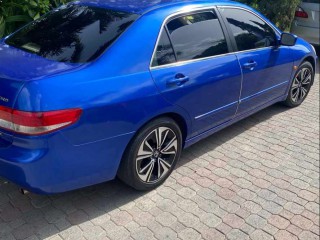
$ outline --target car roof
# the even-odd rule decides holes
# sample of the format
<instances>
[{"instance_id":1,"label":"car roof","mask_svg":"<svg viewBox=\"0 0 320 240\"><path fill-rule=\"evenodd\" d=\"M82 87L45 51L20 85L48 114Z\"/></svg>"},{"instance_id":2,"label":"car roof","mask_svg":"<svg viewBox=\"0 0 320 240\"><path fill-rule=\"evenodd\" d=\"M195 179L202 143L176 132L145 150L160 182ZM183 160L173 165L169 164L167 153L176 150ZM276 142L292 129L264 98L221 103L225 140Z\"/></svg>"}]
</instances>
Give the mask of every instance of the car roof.
<instances>
[{"instance_id":1,"label":"car roof","mask_svg":"<svg viewBox=\"0 0 320 240\"><path fill-rule=\"evenodd\" d=\"M238 4L229 0L79 0L75 2L76 4L94 6L107 8L122 11L139 14L143 14L150 11L165 7L172 7L188 5L196 5L198 6L211 4L218 5L227 3L231 3Z\"/></svg>"}]
</instances>

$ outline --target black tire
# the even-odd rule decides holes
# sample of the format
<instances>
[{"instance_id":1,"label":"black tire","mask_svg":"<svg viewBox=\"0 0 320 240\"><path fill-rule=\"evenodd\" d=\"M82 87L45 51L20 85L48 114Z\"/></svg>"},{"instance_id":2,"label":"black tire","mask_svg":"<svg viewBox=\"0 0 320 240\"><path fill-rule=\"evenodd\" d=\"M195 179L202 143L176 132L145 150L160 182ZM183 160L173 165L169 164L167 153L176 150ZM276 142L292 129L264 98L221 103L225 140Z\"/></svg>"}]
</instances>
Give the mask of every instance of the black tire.
<instances>
[{"instance_id":1,"label":"black tire","mask_svg":"<svg viewBox=\"0 0 320 240\"><path fill-rule=\"evenodd\" d=\"M169 118L163 117L152 121L142 128L131 142L127 148L124 155L119 168L118 176L123 182L137 190L144 191L155 189L159 186L167 179L174 169L177 162L180 158L182 149L182 134L180 129L176 122ZM148 157L152 151L152 157ZM156 137L160 135L162 137ZM156 146L161 145L161 147Z\"/></svg>"},{"instance_id":2,"label":"black tire","mask_svg":"<svg viewBox=\"0 0 320 240\"><path fill-rule=\"evenodd\" d=\"M306 61L307 62L303 62L297 70L290 86L289 92L287 98L283 103L287 106L292 108L301 105L308 95L310 91L315 76L314 69L311 63ZM308 81L307 80L306 82L304 78L307 76L301 76L305 74L304 73L308 74L309 72L310 76L310 77ZM307 84L303 84L304 81Z\"/></svg>"}]
</instances>

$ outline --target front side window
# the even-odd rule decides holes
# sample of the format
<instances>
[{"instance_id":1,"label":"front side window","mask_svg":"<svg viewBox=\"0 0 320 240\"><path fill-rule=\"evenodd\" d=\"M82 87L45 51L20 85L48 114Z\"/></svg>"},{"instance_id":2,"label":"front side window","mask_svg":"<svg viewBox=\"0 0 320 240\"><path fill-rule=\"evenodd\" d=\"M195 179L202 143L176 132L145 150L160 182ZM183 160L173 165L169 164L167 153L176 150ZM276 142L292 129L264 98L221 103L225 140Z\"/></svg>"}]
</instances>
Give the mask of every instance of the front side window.
<instances>
[{"instance_id":1,"label":"front side window","mask_svg":"<svg viewBox=\"0 0 320 240\"><path fill-rule=\"evenodd\" d=\"M90 62L100 56L128 27L132 23L137 19L138 15L95 7L83 6L70 4L53 11L23 28L6 40L7 44L15 47L38 55L48 59L61 62L78 63Z\"/></svg>"},{"instance_id":2,"label":"front side window","mask_svg":"<svg viewBox=\"0 0 320 240\"><path fill-rule=\"evenodd\" d=\"M239 51L249 50L254 49L266 47L275 46L276 44L276 36L274 30L265 22L253 14L241 9L235 9L227 8L222 10L223 14L226 18L228 22L234 37L235 37L236 43Z\"/></svg>"},{"instance_id":3,"label":"front side window","mask_svg":"<svg viewBox=\"0 0 320 240\"><path fill-rule=\"evenodd\" d=\"M179 17L170 21L167 26L170 36L178 61L182 61L203 58L223 54L228 53L228 46L223 32L219 21L215 13L211 12L204 12L202 13L198 13L185 16Z\"/></svg>"}]
</instances>

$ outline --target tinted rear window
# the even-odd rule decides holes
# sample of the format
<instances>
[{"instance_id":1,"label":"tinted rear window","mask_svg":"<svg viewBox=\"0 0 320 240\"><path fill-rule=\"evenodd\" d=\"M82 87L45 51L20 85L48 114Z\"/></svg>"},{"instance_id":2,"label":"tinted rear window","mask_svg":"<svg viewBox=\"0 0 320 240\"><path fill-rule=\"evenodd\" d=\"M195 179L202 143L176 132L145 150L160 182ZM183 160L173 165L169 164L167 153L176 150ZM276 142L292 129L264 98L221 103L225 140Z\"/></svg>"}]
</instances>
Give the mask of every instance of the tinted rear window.
<instances>
[{"instance_id":1,"label":"tinted rear window","mask_svg":"<svg viewBox=\"0 0 320 240\"><path fill-rule=\"evenodd\" d=\"M6 41L7 44L41 56L48 59L61 62L80 63L90 62L100 56L137 18L139 15L88 6L70 5L66 5L46 15L25 27L10 37Z\"/></svg>"},{"instance_id":2,"label":"tinted rear window","mask_svg":"<svg viewBox=\"0 0 320 240\"><path fill-rule=\"evenodd\" d=\"M204 12L202 13L197 13L190 15L180 17L170 21L167 25L171 38L174 49L176 52L178 62L187 60L204 58L217 55L228 53L228 46L225 37L218 19L216 15L212 12Z\"/></svg>"},{"instance_id":3,"label":"tinted rear window","mask_svg":"<svg viewBox=\"0 0 320 240\"><path fill-rule=\"evenodd\" d=\"M152 66L160 66L176 62L175 54L173 49L169 38L166 30L164 28L163 30L160 37L158 45L157 44L155 55L152 64Z\"/></svg>"}]
</instances>

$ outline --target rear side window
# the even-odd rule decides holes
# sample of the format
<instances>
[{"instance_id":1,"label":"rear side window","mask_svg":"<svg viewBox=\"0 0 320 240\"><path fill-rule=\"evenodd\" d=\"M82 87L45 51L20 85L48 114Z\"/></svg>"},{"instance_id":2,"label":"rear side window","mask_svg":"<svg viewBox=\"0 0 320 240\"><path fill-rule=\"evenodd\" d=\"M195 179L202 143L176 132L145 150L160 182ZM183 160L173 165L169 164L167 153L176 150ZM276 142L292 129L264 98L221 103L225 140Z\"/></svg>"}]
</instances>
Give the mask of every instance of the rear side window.
<instances>
[{"instance_id":1,"label":"rear side window","mask_svg":"<svg viewBox=\"0 0 320 240\"><path fill-rule=\"evenodd\" d=\"M75 5L66 5L46 15L25 27L10 37L6 41L7 44L38 55L48 59L61 62L78 63L83 63L93 61L103 53L133 22L137 19L138 15L94 7Z\"/></svg>"},{"instance_id":2,"label":"rear side window","mask_svg":"<svg viewBox=\"0 0 320 240\"><path fill-rule=\"evenodd\" d=\"M228 46L219 21L215 13L211 12L204 12L202 13L197 13L180 17L170 21L167 26L170 36L178 61L182 61L203 58L228 53Z\"/></svg>"},{"instance_id":3,"label":"rear side window","mask_svg":"<svg viewBox=\"0 0 320 240\"><path fill-rule=\"evenodd\" d=\"M159 66L168 64L176 62L175 54L168 36L166 29L163 29L162 34L161 32L160 38L158 44L156 48L156 51L153 59L152 66Z\"/></svg>"},{"instance_id":4,"label":"rear side window","mask_svg":"<svg viewBox=\"0 0 320 240\"><path fill-rule=\"evenodd\" d=\"M238 50L241 51L254 49L266 47L275 46L276 44L276 35L273 29L265 22L253 14L241 9L231 9L227 8L222 10L223 14L226 18L228 22L232 32L237 44Z\"/></svg>"}]
</instances>

